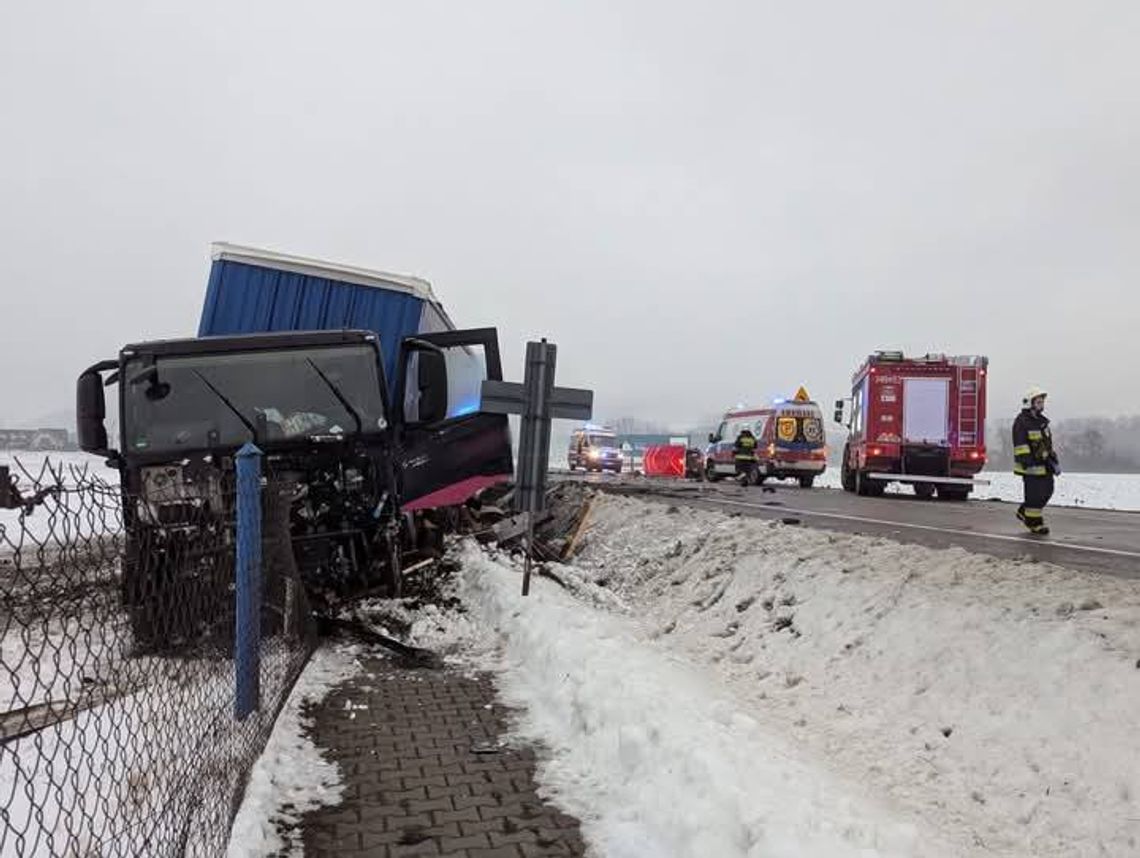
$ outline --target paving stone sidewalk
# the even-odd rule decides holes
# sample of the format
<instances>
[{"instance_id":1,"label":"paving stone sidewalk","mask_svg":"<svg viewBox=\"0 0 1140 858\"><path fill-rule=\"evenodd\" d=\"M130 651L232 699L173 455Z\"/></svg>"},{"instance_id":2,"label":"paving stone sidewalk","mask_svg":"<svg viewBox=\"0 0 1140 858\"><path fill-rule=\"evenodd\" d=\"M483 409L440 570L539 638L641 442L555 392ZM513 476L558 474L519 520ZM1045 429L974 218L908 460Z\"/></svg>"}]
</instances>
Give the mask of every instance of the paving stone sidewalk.
<instances>
[{"instance_id":1,"label":"paving stone sidewalk","mask_svg":"<svg viewBox=\"0 0 1140 858\"><path fill-rule=\"evenodd\" d=\"M331 692L321 704L308 710L314 721L313 741L340 766L346 787L342 803L305 815L301 823L306 856L374 856L378 858L410 858L414 856L453 856L457 858L531 858L535 856L584 856L578 821L539 799L534 781L535 761L533 751L501 747L507 712L494 703L494 691L489 677L469 678L450 668L440 670L403 668L385 656L363 657L364 672Z\"/></svg>"}]
</instances>

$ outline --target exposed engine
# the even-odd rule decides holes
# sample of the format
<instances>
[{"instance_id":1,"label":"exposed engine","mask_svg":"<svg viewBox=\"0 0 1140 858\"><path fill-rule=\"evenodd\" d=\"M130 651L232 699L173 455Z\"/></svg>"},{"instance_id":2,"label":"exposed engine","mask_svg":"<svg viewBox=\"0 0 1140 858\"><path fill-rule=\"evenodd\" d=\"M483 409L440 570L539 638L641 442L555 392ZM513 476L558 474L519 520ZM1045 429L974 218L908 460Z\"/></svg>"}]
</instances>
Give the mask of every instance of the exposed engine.
<instances>
[{"instance_id":1,"label":"exposed engine","mask_svg":"<svg viewBox=\"0 0 1140 858\"><path fill-rule=\"evenodd\" d=\"M286 513L297 569L309 592L331 598L380 583L384 565L390 561L388 545L398 539L398 521L393 500L381 487L385 484L378 471L383 465L364 455L341 456L318 455L303 457L281 457L270 462L274 482L284 494L275 508L272 502L267 505L266 515L281 527ZM303 461L308 467L302 469L296 466Z\"/></svg>"},{"instance_id":2,"label":"exposed engine","mask_svg":"<svg viewBox=\"0 0 1140 858\"><path fill-rule=\"evenodd\" d=\"M332 444L265 457L263 473L263 537L267 546L285 542L275 536L287 532L293 556L276 556L273 562L293 564L309 592L327 600L381 583L385 565L392 561L390 546L397 548L399 519L380 470L386 465L361 451ZM194 531L205 527L213 531L221 521L233 521L234 475L232 461L207 457L142 468L136 508L137 522L153 532L151 538L169 539L179 533L192 540Z\"/></svg>"}]
</instances>

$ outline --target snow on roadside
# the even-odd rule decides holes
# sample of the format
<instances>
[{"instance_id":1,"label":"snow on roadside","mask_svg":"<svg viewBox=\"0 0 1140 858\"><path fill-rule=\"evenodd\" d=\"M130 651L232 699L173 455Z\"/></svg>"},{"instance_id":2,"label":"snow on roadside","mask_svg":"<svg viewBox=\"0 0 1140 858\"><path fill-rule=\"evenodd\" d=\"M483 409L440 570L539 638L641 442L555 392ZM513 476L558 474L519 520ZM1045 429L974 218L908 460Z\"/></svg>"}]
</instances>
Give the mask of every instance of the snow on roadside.
<instances>
[{"instance_id":1,"label":"snow on roadside","mask_svg":"<svg viewBox=\"0 0 1140 858\"><path fill-rule=\"evenodd\" d=\"M302 854L299 824L302 815L321 806L339 804L343 790L337 765L327 760L307 736L308 719L302 714L305 705L319 702L337 685L351 678L361 669L355 647L338 646L318 649L307 664L280 713L266 747L251 771L243 800L233 824L227 854L228 858Z\"/></svg>"},{"instance_id":2,"label":"snow on roadside","mask_svg":"<svg viewBox=\"0 0 1140 858\"><path fill-rule=\"evenodd\" d=\"M703 666L751 702L756 720L831 760L848 775L948 834L961 856L1110 856L1140 854L1140 747L1134 737L1140 698L1140 594L1135 583L1043 565L894 543L603 496L596 498L579 564L654 629L661 650Z\"/></svg>"},{"instance_id":3,"label":"snow on roadside","mask_svg":"<svg viewBox=\"0 0 1140 858\"><path fill-rule=\"evenodd\" d=\"M1055 493L1050 502L1051 506L1140 511L1140 474L1092 474L1067 472L1057 479ZM1003 471L984 471L979 478L990 480L989 484L977 487L973 494L974 499L1021 503L1023 493L1022 479L1011 472ZM832 465L816 482L817 488L840 489L840 470ZM896 483L888 487L888 493L913 494L911 487Z\"/></svg>"},{"instance_id":4,"label":"snow on roadside","mask_svg":"<svg viewBox=\"0 0 1140 858\"><path fill-rule=\"evenodd\" d=\"M539 768L539 782L563 808L581 819L584 835L601 858L761 858L829 858L950 854L862 794L859 788L829 775L818 762L763 726L741 708L740 700L699 670L653 646L636 620L592 607L541 578L525 601L519 596L519 573L468 546L463 553L463 596L474 621L496 632L499 644L498 685L506 704L517 707L517 738L543 746L549 752Z\"/></svg>"}]
</instances>

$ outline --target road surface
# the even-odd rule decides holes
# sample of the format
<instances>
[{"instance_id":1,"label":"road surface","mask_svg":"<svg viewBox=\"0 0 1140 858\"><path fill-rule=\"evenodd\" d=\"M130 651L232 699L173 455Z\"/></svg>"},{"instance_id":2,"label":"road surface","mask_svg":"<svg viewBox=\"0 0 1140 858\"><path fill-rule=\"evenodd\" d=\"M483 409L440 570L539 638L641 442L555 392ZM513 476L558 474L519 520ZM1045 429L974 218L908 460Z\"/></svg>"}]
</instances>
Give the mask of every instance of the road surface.
<instances>
[{"instance_id":1,"label":"road surface","mask_svg":"<svg viewBox=\"0 0 1140 858\"><path fill-rule=\"evenodd\" d=\"M1140 513L1057 507L1048 508L1045 516L1053 532L1049 537L1030 536L1015 518L1014 504L992 501L945 502L903 495L869 498L830 489L806 489L780 483L769 486L743 488L731 482L716 483L631 477L560 475L556 478L582 480L614 493L763 518L788 519L809 526L882 537L938 548L958 546L967 550L1007 558L1031 558L1059 565L1140 579Z\"/></svg>"}]
</instances>

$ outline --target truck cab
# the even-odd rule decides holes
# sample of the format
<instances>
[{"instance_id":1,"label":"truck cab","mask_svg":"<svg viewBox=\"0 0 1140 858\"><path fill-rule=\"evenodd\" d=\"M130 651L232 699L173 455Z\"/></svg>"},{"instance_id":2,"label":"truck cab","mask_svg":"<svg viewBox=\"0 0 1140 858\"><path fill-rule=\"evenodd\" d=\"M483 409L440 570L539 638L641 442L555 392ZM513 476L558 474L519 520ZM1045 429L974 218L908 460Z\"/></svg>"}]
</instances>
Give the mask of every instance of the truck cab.
<instances>
[{"instance_id":1,"label":"truck cab","mask_svg":"<svg viewBox=\"0 0 1140 858\"><path fill-rule=\"evenodd\" d=\"M288 528L298 573L314 589L339 592L384 585L391 594L399 592L401 532L408 510L462 502L484 486L509 479L513 465L506 417L479 413L479 389L484 378L502 379L494 329L409 336L400 346L395 397L389 398L379 337L371 331L287 332L146 342L124 346L117 359L95 364L80 375L76 391L80 449L103 457L120 472L127 550L122 592L138 637L174 627L175 617L159 617L161 610L177 608L168 591L186 583L167 581L165 559L191 545L204 528L226 527L233 520L236 455L246 444L254 444L263 456L263 472L288 494ZM105 426L107 386L116 389L119 436L112 444Z\"/></svg>"},{"instance_id":2,"label":"truck cab","mask_svg":"<svg viewBox=\"0 0 1140 858\"><path fill-rule=\"evenodd\" d=\"M117 358L95 364L80 375L76 396L80 449L105 457L120 473L127 551L123 577L124 599L138 637L197 618L155 615L190 602L195 581L172 580L172 569L186 567L170 560L205 534L223 534L233 526L236 456L249 443L263 456L263 474L288 500L279 504L298 571L312 592L340 594L364 587L399 594L401 546L414 540L415 524L439 508L461 504L487 486L510 480L513 466L508 418L480 412L482 382L503 379L496 331L492 327L457 331L427 280L221 242L215 244L197 338L137 343L123 347ZM107 386L117 390L118 439L109 439L105 423Z\"/></svg>"},{"instance_id":3,"label":"truck cab","mask_svg":"<svg viewBox=\"0 0 1140 858\"><path fill-rule=\"evenodd\" d=\"M880 496L892 481L911 485L917 497L966 500L986 463L985 428L988 360L985 356L931 354L909 358L900 351L879 351L870 355L852 376L852 398L836 401L835 420L847 426L850 435L844 450L841 481L845 490L864 495Z\"/></svg>"}]
</instances>

